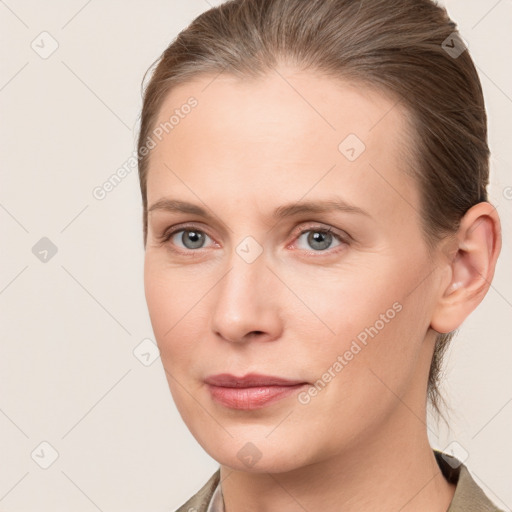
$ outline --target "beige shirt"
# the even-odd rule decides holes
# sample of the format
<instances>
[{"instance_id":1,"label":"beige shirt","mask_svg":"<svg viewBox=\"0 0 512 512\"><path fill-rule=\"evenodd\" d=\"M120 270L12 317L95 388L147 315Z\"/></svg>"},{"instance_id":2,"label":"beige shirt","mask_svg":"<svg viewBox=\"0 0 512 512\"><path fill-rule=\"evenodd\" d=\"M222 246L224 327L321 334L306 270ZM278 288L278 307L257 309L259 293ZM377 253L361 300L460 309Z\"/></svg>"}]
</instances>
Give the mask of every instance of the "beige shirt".
<instances>
[{"instance_id":1,"label":"beige shirt","mask_svg":"<svg viewBox=\"0 0 512 512\"><path fill-rule=\"evenodd\" d=\"M456 484L456 490L447 512L503 512L493 504L476 483L465 466L456 459L446 454L434 450L437 462L445 478L450 482ZM218 469L198 492L175 512L225 512L220 481L220 469Z\"/></svg>"}]
</instances>

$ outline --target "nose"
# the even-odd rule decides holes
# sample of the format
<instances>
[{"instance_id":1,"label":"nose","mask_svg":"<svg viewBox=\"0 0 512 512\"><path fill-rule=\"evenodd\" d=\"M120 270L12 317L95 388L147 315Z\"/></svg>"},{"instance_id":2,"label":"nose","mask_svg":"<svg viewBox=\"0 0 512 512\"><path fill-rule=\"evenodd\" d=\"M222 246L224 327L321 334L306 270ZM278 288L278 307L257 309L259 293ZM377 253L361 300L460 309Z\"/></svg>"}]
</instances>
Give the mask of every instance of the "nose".
<instances>
[{"instance_id":1,"label":"nose","mask_svg":"<svg viewBox=\"0 0 512 512\"><path fill-rule=\"evenodd\" d=\"M215 335L224 340L234 343L252 340L270 341L280 338L282 330L282 322L275 292L276 283L275 277L267 267L263 255L253 262L248 263L234 253L231 263L230 271L223 277L216 287L215 304L212 319L212 329Z\"/></svg>"}]
</instances>

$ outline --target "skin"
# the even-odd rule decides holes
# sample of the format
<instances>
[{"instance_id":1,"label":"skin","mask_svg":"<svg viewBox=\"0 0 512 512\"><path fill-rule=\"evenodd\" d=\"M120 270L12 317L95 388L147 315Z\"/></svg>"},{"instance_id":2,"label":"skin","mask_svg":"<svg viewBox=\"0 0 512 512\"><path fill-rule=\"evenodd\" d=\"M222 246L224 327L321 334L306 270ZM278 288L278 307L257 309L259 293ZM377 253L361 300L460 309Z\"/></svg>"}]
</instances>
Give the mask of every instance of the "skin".
<instances>
[{"instance_id":1,"label":"skin","mask_svg":"<svg viewBox=\"0 0 512 512\"><path fill-rule=\"evenodd\" d=\"M371 89L284 67L257 80L242 80L226 75L201 77L172 89L161 110L158 122L163 122L192 95L199 105L166 135L151 152L147 184L149 212L145 265L145 290L151 320L173 399L186 425L204 449L220 464L223 496L227 511L315 510L446 511L455 488L443 478L429 445L426 423L427 380L436 334L456 329L487 293L500 247L499 220L491 204L479 203L465 215L459 231L430 254L421 229L419 190L407 171L406 150L411 130L406 112L395 100ZM353 340L397 303L402 309L305 405L294 394L258 410L233 410L213 401L204 380L209 374L228 373L240 376L255 372L308 382L311 388L351 346ZM298 214L275 220L274 209L291 203L340 199L366 212L340 211ZM165 199L186 201L205 208L211 217L151 207ZM352 162L337 147L352 132L367 148ZM308 243L307 234L329 228L338 235L326 249L314 250ZM250 264L236 250L247 236L254 237L263 252ZM183 243L184 228L206 233L204 247L190 250ZM252 466L236 455L250 442L261 458ZM171 230L178 232L165 242L161 237ZM257 247L253 242L247 249L253 255Z\"/></svg>"}]
</instances>

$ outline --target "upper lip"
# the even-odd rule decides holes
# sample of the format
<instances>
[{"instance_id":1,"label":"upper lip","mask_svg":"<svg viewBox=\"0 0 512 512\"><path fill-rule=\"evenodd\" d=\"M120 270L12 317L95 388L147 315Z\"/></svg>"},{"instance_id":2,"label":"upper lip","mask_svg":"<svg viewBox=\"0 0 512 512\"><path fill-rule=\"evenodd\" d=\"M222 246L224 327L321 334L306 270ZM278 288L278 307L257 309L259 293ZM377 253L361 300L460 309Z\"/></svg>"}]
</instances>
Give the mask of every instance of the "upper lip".
<instances>
[{"instance_id":1,"label":"upper lip","mask_svg":"<svg viewBox=\"0 0 512 512\"><path fill-rule=\"evenodd\" d=\"M291 386L299 384L305 384L305 381L285 379L280 377L253 373L239 377L226 373L209 376L205 378L205 383L212 385L222 387L243 388L247 387L268 386Z\"/></svg>"}]
</instances>

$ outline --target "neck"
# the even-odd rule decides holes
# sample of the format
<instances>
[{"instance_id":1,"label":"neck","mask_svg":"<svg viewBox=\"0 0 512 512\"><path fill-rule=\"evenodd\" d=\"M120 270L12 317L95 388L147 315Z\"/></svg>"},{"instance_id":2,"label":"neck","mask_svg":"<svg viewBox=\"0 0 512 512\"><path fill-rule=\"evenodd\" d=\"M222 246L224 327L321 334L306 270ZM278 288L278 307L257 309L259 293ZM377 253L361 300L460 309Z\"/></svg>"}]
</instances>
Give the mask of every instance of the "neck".
<instances>
[{"instance_id":1,"label":"neck","mask_svg":"<svg viewBox=\"0 0 512 512\"><path fill-rule=\"evenodd\" d=\"M321 510L325 512L358 512L365 509L386 512L411 512L419 510L426 512L446 512L453 497L455 486L446 481L437 463L428 439L424 415L419 416L401 402L384 427L380 427L374 434L365 438L363 443L306 466L284 473L251 473L240 471L221 465L221 482L226 512L241 510L249 512L268 512L272 511L289 512L300 510Z\"/></svg>"}]
</instances>

